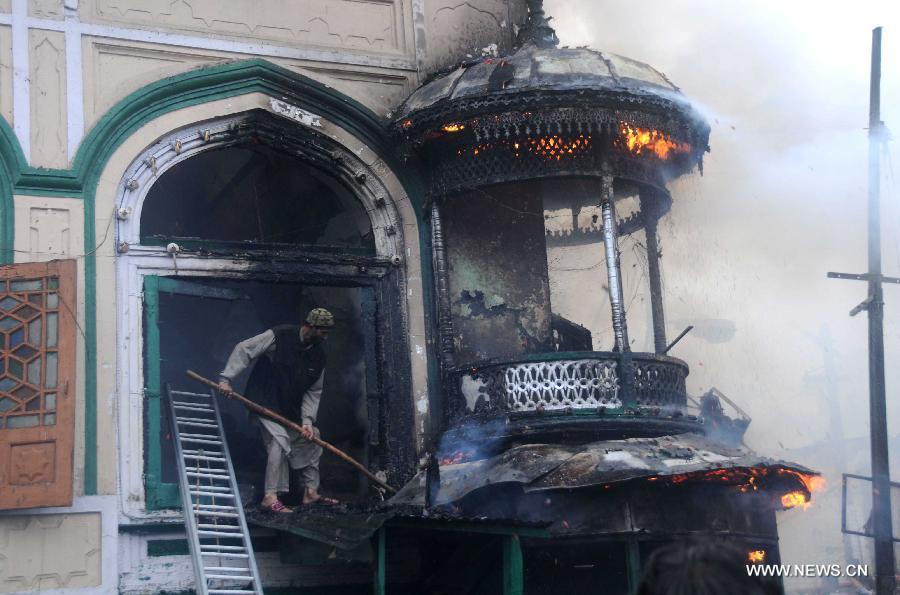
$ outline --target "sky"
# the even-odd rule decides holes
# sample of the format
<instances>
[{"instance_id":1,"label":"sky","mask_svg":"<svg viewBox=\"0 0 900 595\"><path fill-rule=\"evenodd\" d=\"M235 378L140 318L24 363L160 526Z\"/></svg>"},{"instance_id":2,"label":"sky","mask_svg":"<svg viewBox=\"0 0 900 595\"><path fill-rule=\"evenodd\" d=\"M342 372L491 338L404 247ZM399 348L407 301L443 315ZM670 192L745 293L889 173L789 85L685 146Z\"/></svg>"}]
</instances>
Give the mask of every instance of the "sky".
<instances>
[{"instance_id":1,"label":"sky","mask_svg":"<svg viewBox=\"0 0 900 595\"><path fill-rule=\"evenodd\" d=\"M865 283L826 279L827 271L862 272L866 270L867 131L872 27L883 26L882 120L900 135L900 2L857 1L852 3L758 0L751 2L632 0L546 0L545 5L564 47L586 46L644 61L662 72L707 115L713 130L703 172L672 182L673 210L659 228L669 338L691 323L698 327L671 352L691 365L688 389L695 396L715 385L754 418L745 441L758 452L825 468L829 483L827 540L839 544L839 472L868 473L868 373L866 315L848 316L850 309L867 297ZM900 277L900 162L893 139L882 150L883 274ZM900 435L900 285L885 285L885 338L890 436ZM810 533L809 522L782 518L783 549L790 555ZM891 452L895 481L900 480L900 449Z\"/></svg>"}]
</instances>

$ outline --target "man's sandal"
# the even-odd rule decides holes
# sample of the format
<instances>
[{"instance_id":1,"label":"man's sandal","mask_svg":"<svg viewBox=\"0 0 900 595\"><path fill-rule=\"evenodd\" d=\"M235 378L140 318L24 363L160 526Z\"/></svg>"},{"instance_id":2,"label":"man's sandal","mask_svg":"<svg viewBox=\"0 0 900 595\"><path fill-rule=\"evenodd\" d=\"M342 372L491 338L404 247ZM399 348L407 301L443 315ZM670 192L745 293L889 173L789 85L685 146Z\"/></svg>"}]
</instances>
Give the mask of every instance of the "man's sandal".
<instances>
[{"instance_id":1,"label":"man's sandal","mask_svg":"<svg viewBox=\"0 0 900 595\"><path fill-rule=\"evenodd\" d=\"M336 499L321 495L319 495L318 498L308 502L303 502L304 506L318 505L322 505L333 506L341 503Z\"/></svg>"},{"instance_id":2,"label":"man's sandal","mask_svg":"<svg viewBox=\"0 0 900 595\"><path fill-rule=\"evenodd\" d=\"M260 504L259 509L264 512L281 513L290 513L294 512L292 509L284 505L280 500L276 499L271 504L267 505Z\"/></svg>"}]
</instances>

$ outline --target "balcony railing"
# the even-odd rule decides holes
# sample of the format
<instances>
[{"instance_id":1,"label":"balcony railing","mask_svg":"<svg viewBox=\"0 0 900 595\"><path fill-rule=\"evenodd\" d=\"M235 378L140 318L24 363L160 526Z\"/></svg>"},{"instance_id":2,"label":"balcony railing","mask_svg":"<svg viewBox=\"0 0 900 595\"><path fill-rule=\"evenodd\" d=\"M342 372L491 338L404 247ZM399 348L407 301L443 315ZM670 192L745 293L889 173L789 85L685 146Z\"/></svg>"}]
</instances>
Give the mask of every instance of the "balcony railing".
<instances>
[{"instance_id":1,"label":"balcony railing","mask_svg":"<svg viewBox=\"0 0 900 595\"><path fill-rule=\"evenodd\" d=\"M453 371L451 417L492 413L517 413L577 410L597 410L599 414L613 412L672 415L683 414L687 406L686 380L688 366L680 360L666 356L646 353L571 352L527 355L513 360L484 362Z\"/></svg>"}]
</instances>

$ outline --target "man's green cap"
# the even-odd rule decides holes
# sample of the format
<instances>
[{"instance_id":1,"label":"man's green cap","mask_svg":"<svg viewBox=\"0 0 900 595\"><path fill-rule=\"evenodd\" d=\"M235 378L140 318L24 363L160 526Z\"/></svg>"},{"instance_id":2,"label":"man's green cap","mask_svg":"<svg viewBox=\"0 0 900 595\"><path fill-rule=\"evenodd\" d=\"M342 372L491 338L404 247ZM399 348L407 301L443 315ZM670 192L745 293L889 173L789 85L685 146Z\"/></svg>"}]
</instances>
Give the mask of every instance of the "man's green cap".
<instances>
[{"instance_id":1,"label":"man's green cap","mask_svg":"<svg viewBox=\"0 0 900 595\"><path fill-rule=\"evenodd\" d=\"M306 323L312 326L317 327L329 328L334 326L334 317L329 311L323 308L315 308L309 312L306 318Z\"/></svg>"}]
</instances>

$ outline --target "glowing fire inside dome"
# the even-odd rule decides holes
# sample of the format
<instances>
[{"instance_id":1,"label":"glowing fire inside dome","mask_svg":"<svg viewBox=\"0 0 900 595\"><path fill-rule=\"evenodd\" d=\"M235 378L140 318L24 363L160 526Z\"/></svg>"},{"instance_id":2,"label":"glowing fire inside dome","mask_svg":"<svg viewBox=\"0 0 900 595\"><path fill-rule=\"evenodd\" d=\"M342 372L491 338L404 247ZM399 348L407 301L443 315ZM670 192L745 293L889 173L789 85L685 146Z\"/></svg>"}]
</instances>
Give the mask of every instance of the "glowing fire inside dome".
<instances>
[{"instance_id":1,"label":"glowing fire inside dome","mask_svg":"<svg viewBox=\"0 0 900 595\"><path fill-rule=\"evenodd\" d=\"M765 561L766 554L765 550L754 550L748 552L748 561L755 564L757 563L761 563Z\"/></svg>"},{"instance_id":2,"label":"glowing fire inside dome","mask_svg":"<svg viewBox=\"0 0 900 595\"><path fill-rule=\"evenodd\" d=\"M574 156L588 149L590 145L591 139L590 135L580 135L576 137L567 138L557 135L553 135L528 140L528 151L549 160L561 160L563 157ZM517 152L519 147L515 146Z\"/></svg>"},{"instance_id":3,"label":"glowing fire inside dome","mask_svg":"<svg viewBox=\"0 0 900 595\"><path fill-rule=\"evenodd\" d=\"M442 127L442 130L446 132L458 132L465 129L465 125L458 123L450 123L452 124L447 124Z\"/></svg>"},{"instance_id":4,"label":"glowing fire inside dome","mask_svg":"<svg viewBox=\"0 0 900 595\"><path fill-rule=\"evenodd\" d=\"M635 155L651 153L663 160L668 159L671 152L682 153L688 153L691 149L690 144L677 142L670 135L655 129L645 129L622 122L619 129L620 135L620 141L628 151Z\"/></svg>"}]
</instances>

